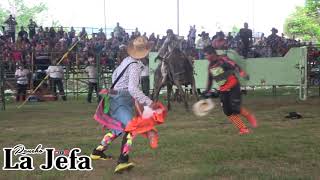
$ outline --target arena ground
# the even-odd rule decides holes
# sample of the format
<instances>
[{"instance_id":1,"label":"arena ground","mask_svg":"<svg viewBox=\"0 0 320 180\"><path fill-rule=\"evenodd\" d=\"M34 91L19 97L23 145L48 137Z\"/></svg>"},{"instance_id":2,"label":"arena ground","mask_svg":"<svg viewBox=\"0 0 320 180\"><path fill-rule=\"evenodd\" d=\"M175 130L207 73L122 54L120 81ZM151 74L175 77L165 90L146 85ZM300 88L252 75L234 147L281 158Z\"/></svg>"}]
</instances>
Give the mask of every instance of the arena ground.
<instances>
[{"instance_id":1,"label":"arena ground","mask_svg":"<svg viewBox=\"0 0 320 180\"><path fill-rule=\"evenodd\" d=\"M173 110L169 114L165 124L158 127L160 135L159 148L155 150L149 149L146 138L138 137L134 144L134 149L131 158L138 165L129 172L118 175L112 174L117 160L105 161L93 161L93 170L88 172L68 171L59 171L55 170L44 172L39 170L39 165L44 162L44 156L34 154L36 170L28 172L18 171L2 171L0 179L76 179L135 179L139 180L150 179L293 179L320 179L320 97L316 96L304 101L297 100L297 95L279 91L280 96L264 95L265 93L257 91L244 96L244 105L255 113L259 122L259 127L253 130L251 135L239 136L233 125L229 123L219 107L213 110L208 117L195 117L191 112L186 112L182 104L173 104ZM81 148L84 154L89 155L91 151L97 144L103 135L102 129L92 118L97 104L88 104L84 101L70 99L66 102L59 101L55 102L31 103L17 110L15 104L9 104L6 111L0 113L0 141L1 147L11 147L19 143L23 144L28 148L32 148L41 143L46 147L54 147L58 149L70 149L76 147ZM300 112L303 118L294 120L284 118L288 113L293 111ZM120 139L114 143L110 151L116 158L119 153ZM1 154L1 166L3 166L3 152Z\"/></svg>"}]
</instances>

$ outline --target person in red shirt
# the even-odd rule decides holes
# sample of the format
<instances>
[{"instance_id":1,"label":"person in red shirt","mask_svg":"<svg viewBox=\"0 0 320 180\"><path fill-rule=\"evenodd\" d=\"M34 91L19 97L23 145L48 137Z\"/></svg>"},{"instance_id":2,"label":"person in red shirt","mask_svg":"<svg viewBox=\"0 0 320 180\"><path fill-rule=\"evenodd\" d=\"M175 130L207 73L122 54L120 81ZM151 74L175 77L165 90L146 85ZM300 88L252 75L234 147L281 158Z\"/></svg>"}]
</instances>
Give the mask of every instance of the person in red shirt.
<instances>
[{"instance_id":1,"label":"person in red shirt","mask_svg":"<svg viewBox=\"0 0 320 180\"><path fill-rule=\"evenodd\" d=\"M248 120L252 127L257 127L257 122L255 116L251 113L245 108L241 106L241 96L240 83L235 73L239 73L240 76L248 80L249 76L233 61L228 57L224 55L217 55L216 50L211 46L209 46L204 49L204 53L206 58L209 62L208 71L208 82L206 91L204 93L204 97L209 97L211 90L212 82L214 81L219 85L220 98L224 113L228 118L239 130L240 135L249 133L249 130L243 122L240 115L242 115Z\"/></svg>"},{"instance_id":2,"label":"person in red shirt","mask_svg":"<svg viewBox=\"0 0 320 180\"><path fill-rule=\"evenodd\" d=\"M221 31L217 33L217 37L214 39L213 39L212 43L212 47L217 48L215 49L219 49L226 50L228 48L227 45L227 39L226 41L225 36L223 32Z\"/></svg>"},{"instance_id":3,"label":"person in red shirt","mask_svg":"<svg viewBox=\"0 0 320 180\"><path fill-rule=\"evenodd\" d=\"M22 53L15 45L14 48L12 52L12 59L15 65L16 64L17 64L21 62L22 60Z\"/></svg>"}]
</instances>

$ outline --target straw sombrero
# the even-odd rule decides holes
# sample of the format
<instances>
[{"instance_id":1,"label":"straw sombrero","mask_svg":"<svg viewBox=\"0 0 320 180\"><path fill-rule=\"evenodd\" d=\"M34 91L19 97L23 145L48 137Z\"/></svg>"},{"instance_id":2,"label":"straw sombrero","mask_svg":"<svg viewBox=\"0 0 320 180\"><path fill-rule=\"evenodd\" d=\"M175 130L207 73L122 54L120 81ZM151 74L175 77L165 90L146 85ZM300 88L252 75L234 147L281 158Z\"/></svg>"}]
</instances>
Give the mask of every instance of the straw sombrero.
<instances>
[{"instance_id":1,"label":"straw sombrero","mask_svg":"<svg viewBox=\"0 0 320 180\"><path fill-rule=\"evenodd\" d=\"M152 46L145 37L139 36L129 43L128 48L127 46L127 51L130 56L136 59L141 59L147 56L147 55L152 48L151 46Z\"/></svg>"},{"instance_id":2,"label":"straw sombrero","mask_svg":"<svg viewBox=\"0 0 320 180\"><path fill-rule=\"evenodd\" d=\"M193 111L195 115L200 116L204 116L208 114L210 110L212 110L215 106L214 102L210 99L203 99L205 100L201 100L197 102L193 105Z\"/></svg>"}]
</instances>

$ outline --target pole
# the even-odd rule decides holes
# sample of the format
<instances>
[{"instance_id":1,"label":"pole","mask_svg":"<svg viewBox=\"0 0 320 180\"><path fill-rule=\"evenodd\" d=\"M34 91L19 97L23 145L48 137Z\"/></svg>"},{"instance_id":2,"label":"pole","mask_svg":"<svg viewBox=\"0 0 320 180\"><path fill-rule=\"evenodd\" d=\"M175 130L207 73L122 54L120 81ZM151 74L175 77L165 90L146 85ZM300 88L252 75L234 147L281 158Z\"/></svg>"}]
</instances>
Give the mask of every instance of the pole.
<instances>
[{"instance_id":1,"label":"pole","mask_svg":"<svg viewBox=\"0 0 320 180\"><path fill-rule=\"evenodd\" d=\"M177 0L177 34L179 35L180 34L179 31L179 23L180 25L179 18L179 11L180 11L179 7L180 9L179 4L179 0Z\"/></svg>"},{"instance_id":2,"label":"pole","mask_svg":"<svg viewBox=\"0 0 320 180\"><path fill-rule=\"evenodd\" d=\"M102 88L100 81L101 83L101 79L103 75L103 74L101 70L101 56L100 52L95 55L97 55L96 60L96 69L98 73L97 78L97 85L98 93Z\"/></svg>"},{"instance_id":3,"label":"pole","mask_svg":"<svg viewBox=\"0 0 320 180\"><path fill-rule=\"evenodd\" d=\"M6 109L5 106L6 101L4 91L4 86L5 82L4 75L4 67L2 62L3 60L1 57L0 62L0 105L2 106L1 109L4 110Z\"/></svg>"},{"instance_id":4,"label":"pole","mask_svg":"<svg viewBox=\"0 0 320 180\"><path fill-rule=\"evenodd\" d=\"M253 34L255 32L254 28L255 26L255 22L254 24L255 18L254 20L255 13L254 9L255 11L255 5L254 0L252 0L252 28Z\"/></svg>"},{"instance_id":5,"label":"pole","mask_svg":"<svg viewBox=\"0 0 320 180\"><path fill-rule=\"evenodd\" d=\"M104 24L105 28L104 26L105 31L104 31L106 36L107 36L107 32L106 23L106 0L104 0Z\"/></svg>"}]
</instances>

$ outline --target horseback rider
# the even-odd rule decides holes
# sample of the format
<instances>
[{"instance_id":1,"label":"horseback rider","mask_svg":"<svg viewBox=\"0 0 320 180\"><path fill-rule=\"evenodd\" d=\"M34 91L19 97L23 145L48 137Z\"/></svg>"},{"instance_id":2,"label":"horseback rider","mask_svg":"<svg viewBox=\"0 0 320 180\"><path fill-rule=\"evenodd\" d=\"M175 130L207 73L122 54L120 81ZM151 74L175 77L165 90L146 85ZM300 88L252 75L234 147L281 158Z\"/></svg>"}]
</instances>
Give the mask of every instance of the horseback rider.
<instances>
[{"instance_id":1,"label":"horseback rider","mask_svg":"<svg viewBox=\"0 0 320 180\"><path fill-rule=\"evenodd\" d=\"M165 61L175 49L177 49L181 50L181 44L177 36L174 34L172 29L169 29L166 31L167 35L167 36L163 44L159 50L158 52L158 56L155 58L155 62L157 59L161 60L161 73L163 78L162 82L165 82L168 73L167 68Z\"/></svg>"}]
</instances>

